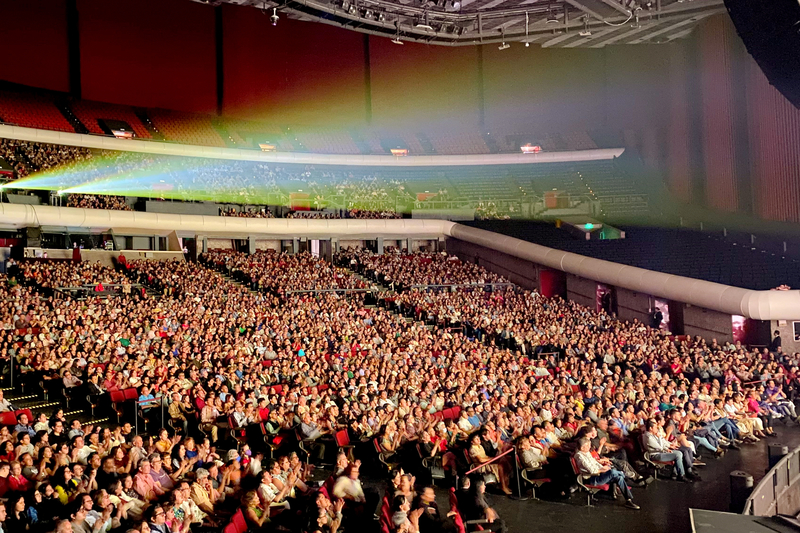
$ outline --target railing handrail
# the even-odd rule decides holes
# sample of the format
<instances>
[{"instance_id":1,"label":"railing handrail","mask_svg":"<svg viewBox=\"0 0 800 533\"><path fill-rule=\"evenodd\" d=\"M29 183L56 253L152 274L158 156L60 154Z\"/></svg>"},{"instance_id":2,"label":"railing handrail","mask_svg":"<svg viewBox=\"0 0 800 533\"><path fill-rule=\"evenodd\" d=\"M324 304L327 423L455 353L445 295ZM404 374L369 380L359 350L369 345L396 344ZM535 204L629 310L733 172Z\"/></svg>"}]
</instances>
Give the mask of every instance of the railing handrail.
<instances>
[{"instance_id":1,"label":"railing handrail","mask_svg":"<svg viewBox=\"0 0 800 533\"><path fill-rule=\"evenodd\" d=\"M492 282L488 283L471 283L449 284L431 284L411 285L407 287L411 289L418 288L452 287L481 287L492 286L490 287L499 286L513 286L513 283L505 282Z\"/></svg>"},{"instance_id":2,"label":"railing handrail","mask_svg":"<svg viewBox=\"0 0 800 533\"><path fill-rule=\"evenodd\" d=\"M766 490L772 492L776 502L780 494L774 492L779 488L775 486L777 474L780 470L786 468L787 463L796 458L800 453L800 446L798 446L783 457L773 466L755 487L746 501L742 514L747 515L753 515L754 501L758 498L763 496L761 493ZM788 486L781 488L781 492L792 485L790 478Z\"/></svg>"},{"instance_id":3,"label":"railing handrail","mask_svg":"<svg viewBox=\"0 0 800 533\"><path fill-rule=\"evenodd\" d=\"M506 455L510 453L515 452L515 448L513 447L508 450L486 462L476 466L472 469L466 472L465 475L469 475L478 470L486 466L495 462Z\"/></svg>"},{"instance_id":4,"label":"railing handrail","mask_svg":"<svg viewBox=\"0 0 800 533\"><path fill-rule=\"evenodd\" d=\"M347 288L325 289L309 289L291 290L287 290L284 294L306 293L327 292L374 292L379 289L376 287L369 288Z\"/></svg>"}]
</instances>

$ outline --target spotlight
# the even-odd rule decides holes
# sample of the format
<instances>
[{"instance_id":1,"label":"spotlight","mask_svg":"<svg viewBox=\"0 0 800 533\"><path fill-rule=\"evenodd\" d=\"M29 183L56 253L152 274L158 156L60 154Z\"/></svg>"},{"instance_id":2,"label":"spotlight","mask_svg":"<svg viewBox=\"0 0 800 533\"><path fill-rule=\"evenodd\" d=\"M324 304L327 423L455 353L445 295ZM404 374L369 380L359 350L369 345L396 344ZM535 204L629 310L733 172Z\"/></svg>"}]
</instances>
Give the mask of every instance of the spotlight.
<instances>
[{"instance_id":1,"label":"spotlight","mask_svg":"<svg viewBox=\"0 0 800 533\"><path fill-rule=\"evenodd\" d=\"M429 31L434 31L433 27L428 24L427 21L420 21L415 24L416 28L428 30Z\"/></svg>"},{"instance_id":2,"label":"spotlight","mask_svg":"<svg viewBox=\"0 0 800 533\"><path fill-rule=\"evenodd\" d=\"M351 15L355 15L357 10L355 6L354 5L350 5L348 12Z\"/></svg>"},{"instance_id":3,"label":"spotlight","mask_svg":"<svg viewBox=\"0 0 800 533\"><path fill-rule=\"evenodd\" d=\"M277 14L277 8L273 8L273 13L270 17L271 25L276 26L279 20L279 16Z\"/></svg>"},{"instance_id":4,"label":"spotlight","mask_svg":"<svg viewBox=\"0 0 800 533\"><path fill-rule=\"evenodd\" d=\"M548 15L546 22L548 24L558 23L558 19L556 15L552 12L551 11Z\"/></svg>"},{"instance_id":5,"label":"spotlight","mask_svg":"<svg viewBox=\"0 0 800 533\"><path fill-rule=\"evenodd\" d=\"M374 17L374 13L371 9L367 9L365 12L364 17L367 19L373 19Z\"/></svg>"},{"instance_id":6,"label":"spotlight","mask_svg":"<svg viewBox=\"0 0 800 533\"><path fill-rule=\"evenodd\" d=\"M343 11L347 12L349 10L350 4L349 2L345 0L345 1L342 2L342 7Z\"/></svg>"},{"instance_id":7,"label":"spotlight","mask_svg":"<svg viewBox=\"0 0 800 533\"><path fill-rule=\"evenodd\" d=\"M502 42L502 44L497 48L502 51L510 48L510 44L506 43L507 42Z\"/></svg>"},{"instance_id":8,"label":"spotlight","mask_svg":"<svg viewBox=\"0 0 800 533\"><path fill-rule=\"evenodd\" d=\"M377 17L378 22L385 22L385 16L383 12L379 13L378 18Z\"/></svg>"},{"instance_id":9,"label":"spotlight","mask_svg":"<svg viewBox=\"0 0 800 533\"><path fill-rule=\"evenodd\" d=\"M399 37L395 37L397 38L391 40L391 42L397 45L401 45L405 44L401 41Z\"/></svg>"},{"instance_id":10,"label":"spotlight","mask_svg":"<svg viewBox=\"0 0 800 533\"><path fill-rule=\"evenodd\" d=\"M530 43L529 42L525 42L525 47L527 47L525 48L530 47Z\"/></svg>"}]
</instances>

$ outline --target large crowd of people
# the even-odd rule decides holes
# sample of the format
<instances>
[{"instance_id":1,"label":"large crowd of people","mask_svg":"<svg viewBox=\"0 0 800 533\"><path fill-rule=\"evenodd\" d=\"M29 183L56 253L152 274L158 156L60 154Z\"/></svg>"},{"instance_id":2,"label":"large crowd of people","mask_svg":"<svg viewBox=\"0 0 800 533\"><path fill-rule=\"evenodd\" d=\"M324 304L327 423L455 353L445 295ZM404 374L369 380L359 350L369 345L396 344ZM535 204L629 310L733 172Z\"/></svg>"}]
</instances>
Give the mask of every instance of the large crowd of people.
<instances>
[{"instance_id":1,"label":"large crowd of people","mask_svg":"<svg viewBox=\"0 0 800 533\"><path fill-rule=\"evenodd\" d=\"M142 260L121 262L115 271L86 263L36 261L17 266L26 283L18 284L14 276L1 277L0 296L8 303L0 318L8 334L0 342L0 363L13 358L21 380L86 401L133 389L138 403L120 404L120 423L86 424L67 418L62 409L30 416L19 410L15 426L0 428L0 497L7 499L0 518L3 531L166 532L216 531L239 515L250 531L283 530L303 532L376 531L379 523L393 533L457 531L459 520L479 520L485 529L502 531L505 525L485 494L487 482L511 494L515 453L526 470L553 498L565 497L582 485L607 485L634 510L634 491L647 486L650 462L684 483L702 481L698 470L711 458L774 433L776 425L796 423L797 355L696 338L670 338L663 331L510 285L501 277L443 254L392 253L380 256L356 250L342 251L335 266L308 254L242 253L214 250L194 262ZM42 291L64 283L124 280L152 288L105 299L48 298ZM431 484L434 474L460 486L448 511L438 509ZM361 482L361 465L386 474L385 497ZM0 395L0 412L16 407Z\"/></svg>"},{"instance_id":2,"label":"large crowd of people","mask_svg":"<svg viewBox=\"0 0 800 533\"><path fill-rule=\"evenodd\" d=\"M71 194L68 195L66 206L71 207L89 209L97 209L131 211L133 210L123 196L107 195Z\"/></svg>"},{"instance_id":3,"label":"large crowd of people","mask_svg":"<svg viewBox=\"0 0 800 533\"><path fill-rule=\"evenodd\" d=\"M228 217L247 218L275 218L275 216L269 207L255 208L250 207L248 208L237 209L233 207L228 207L226 208L220 208L220 216Z\"/></svg>"},{"instance_id":4,"label":"large crowd of people","mask_svg":"<svg viewBox=\"0 0 800 533\"><path fill-rule=\"evenodd\" d=\"M406 177L390 169L339 167L196 158L132 152L97 150L53 144L0 139L0 158L6 159L14 168L17 179L37 172L48 176L48 185L63 191L88 182L102 182L129 175L133 184L131 193L143 198L185 201L214 201L242 206L253 205L293 205L293 197L299 194L313 212L297 211L287 216L298 218L334 218L387 219L402 218L400 211L425 207L425 201L416 194L430 178L434 182L430 187L437 192L430 197L438 201L460 200L460 207L473 206L478 217L503 218L509 209L511 213L519 212L518 208L506 206L501 207L466 193L448 192L446 188L436 186L440 179L422 175ZM106 199L101 196L80 196L83 207L106 209L126 209L124 203ZM265 209L225 208L219 215L258 218L271 218ZM337 216L332 214L334 209L341 211Z\"/></svg>"}]
</instances>

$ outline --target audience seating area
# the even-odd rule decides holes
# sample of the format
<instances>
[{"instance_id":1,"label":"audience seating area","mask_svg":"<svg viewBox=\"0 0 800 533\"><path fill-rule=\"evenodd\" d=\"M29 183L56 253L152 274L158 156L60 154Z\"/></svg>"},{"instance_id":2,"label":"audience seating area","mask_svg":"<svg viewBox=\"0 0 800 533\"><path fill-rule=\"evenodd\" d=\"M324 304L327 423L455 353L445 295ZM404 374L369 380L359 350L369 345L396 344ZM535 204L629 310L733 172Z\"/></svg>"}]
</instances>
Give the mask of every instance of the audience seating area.
<instances>
[{"instance_id":1,"label":"audience seating area","mask_svg":"<svg viewBox=\"0 0 800 533\"><path fill-rule=\"evenodd\" d=\"M401 139L412 155L437 154L442 155L485 154L493 151L517 153L520 148L508 139L524 138L540 138L543 149L550 151L583 150L597 148L588 133L583 131L552 135L546 134L509 134L498 127L489 132L494 142L491 147L485 140L483 131L476 125L453 124L446 128L433 125L429 131L392 130L386 127L315 131L305 128L290 128L272 123L210 116L153 109L139 111L149 117L154 128L168 141L204 146L259 149L258 143L274 143L279 151L307 151L338 154L390 154L388 139ZM0 122L51 130L74 132L75 128L63 115L54 102L59 96L53 93L7 91L0 92ZM106 135L98 123L98 119L120 120L128 123L139 138L148 139L154 137L131 106L63 98L63 104L91 134ZM422 145L421 138L426 140L429 146ZM212 120L217 121L219 128L215 128Z\"/></svg>"},{"instance_id":2,"label":"audience seating area","mask_svg":"<svg viewBox=\"0 0 800 533\"><path fill-rule=\"evenodd\" d=\"M71 109L75 115L88 130L93 134L104 135L106 134L99 124L99 120L108 119L122 121L129 124L138 138L147 139L151 138L150 134L130 107L82 100L73 100L70 104Z\"/></svg>"},{"instance_id":3,"label":"audience seating area","mask_svg":"<svg viewBox=\"0 0 800 533\"><path fill-rule=\"evenodd\" d=\"M203 115L193 115L164 110L150 110L149 116L153 124L168 140L188 144L217 147L224 147L228 146L212 126L210 117Z\"/></svg>"},{"instance_id":4,"label":"audience seating area","mask_svg":"<svg viewBox=\"0 0 800 533\"><path fill-rule=\"evenodd\" d=\"M40 129L73 132L75 131L70 122L66 119L55 105L53 100L33 94L4 92L0 96L0 122L21 126Z\"/></svg>"},{"instance_id":5,"label":"audience seating area","mask_svg":"<svg viewBox=\"0 0 800 533\"><path fill-rule=\"evenodd\" d=\"M344 248L328 263L305 252L295 255L262 251L252 254L213 249L195 261L119 260L112 267L44 259L7 262L8 275L0 275L0 298L13 304L0 314L0 374L6 395L0 391L0 495L11 509L0 521L4 531L81 532L88 516L101 523L92 531L223 531L227 533L268 530L296 533L335 533L339 530L390 533L464 533L506 526L491 499L531 492L545 500L531 504L539 512L570 512L568 505L613 506L617 489L631 512L640 508L633 500L655 475L687 483L702 482L699 471L710 459L773 436L773 423L796 421L797 375L785 371L796 366L800 355L691 338L673 339L657 328L642 327L558 298L548 299L507 282L501 276L442 253L410 253L389 247L381 256L359 248ZM111 279L146 289L77 300L47 290L77 278L91 287ZM11 356L15 362L14 387L2 369ZM107 507L111 494L120 500L115 508ZM433 285L457 284L445 291Z\"/></svg>"}]
</instances>

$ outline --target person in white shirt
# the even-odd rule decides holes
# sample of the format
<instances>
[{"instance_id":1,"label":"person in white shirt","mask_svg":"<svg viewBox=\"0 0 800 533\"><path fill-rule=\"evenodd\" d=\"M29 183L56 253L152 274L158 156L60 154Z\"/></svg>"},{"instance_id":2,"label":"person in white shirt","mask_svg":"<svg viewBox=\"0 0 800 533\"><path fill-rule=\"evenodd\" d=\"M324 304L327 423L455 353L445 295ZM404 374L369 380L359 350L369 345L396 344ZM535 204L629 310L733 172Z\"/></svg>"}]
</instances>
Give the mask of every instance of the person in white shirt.
<instances>
[{"instance_id":1,"label":"person in white shirt","mask_svg":"<svg viewBox=\"0 0 800 533\"><path fill-rule=\"evenodd\" d=\"M644 450L652 460L663 462L674 461L675 472L679 481L690 482L693 481L686 476L687 472L685 467L683 454L675 450L670 442L658 436L658 422L651 418L647 423L647 430L643 437L643 444Z\"/></svg>"},{"instance_id":2,"label":"person in white shirt","mask_svg":"<svg viewBox=\"0 0 800 533\"><path fill-rule=\"evenodd\" d=\"M3 392L4 391L0 390L0 412L4 412L13 411L14 407L12 405L8 400L4 398Z\"/></svg>"},{"instance_id":3,"label":"person in white shirt","mask_svg":"<svg viewBox=\"0 0 800 533\"><path fill-rule=\"evenodd\" d=\"M613 468L608 459L596 460L591 453L591 441L585 437L578 440L578 450L574 456L580 475L584 478L585 482L590 485L603 485L605 484L614 485L619 488L626 501L626 507L636 510L641 508L633 502L632 493L628 487L623 473Z\"/></svg>"},{"instance_id":4,"label":"person in white shirt","mask_svg":"<svg viewBox=\"0 0 800 533\"><path fill-rule=\"evenodd\" d=\"M333 488L333 495L338 498L341 498L347 501L353 501L359 503L363 503L367 501L359 478L359 465L354 463L349 466L344 475L340 476L336 481Z\"/></svg>"}]
</instances>

